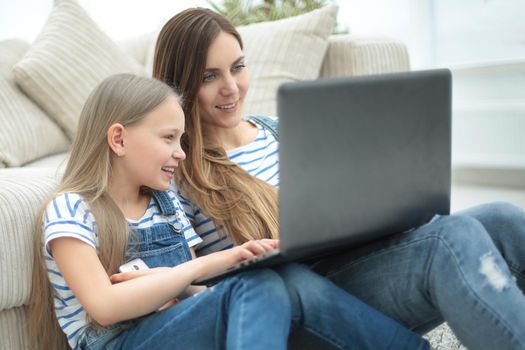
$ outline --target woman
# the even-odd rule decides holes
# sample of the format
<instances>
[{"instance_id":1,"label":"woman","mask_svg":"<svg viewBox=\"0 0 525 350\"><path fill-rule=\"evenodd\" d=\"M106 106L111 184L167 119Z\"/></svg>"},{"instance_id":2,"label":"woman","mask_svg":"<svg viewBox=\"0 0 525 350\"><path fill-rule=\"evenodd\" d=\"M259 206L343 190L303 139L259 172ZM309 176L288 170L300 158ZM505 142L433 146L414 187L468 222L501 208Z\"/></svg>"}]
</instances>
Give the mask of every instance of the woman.
<instances>
[{"instance_id":1,"label":"woman","mask_svg":"<svg viewBox=\"0 0 525 350\"><path fill-rule=\"evenodd\" d=\"M399 234L351 251L319 261L313 265L315 269L349 292L415 331L424 333L446 320L464 345L472 349L525 348L525 298L522 293L525 283L525 217L523 210L506 203L495 203L476 207L454 215L439 217L409 233ZM242 106L249 82L240 36L227 20L207 9L189 9L173 17L163 28L158 38L154 63L154 76L183 93L187 130L181 144L187 156L175 176L186 213L204 242L197 247L197 255L204 255L253 239L278 237L277 188L279 184L278 167L278 143L268 127L242 118Z\"/></svg>"}]
</instances>

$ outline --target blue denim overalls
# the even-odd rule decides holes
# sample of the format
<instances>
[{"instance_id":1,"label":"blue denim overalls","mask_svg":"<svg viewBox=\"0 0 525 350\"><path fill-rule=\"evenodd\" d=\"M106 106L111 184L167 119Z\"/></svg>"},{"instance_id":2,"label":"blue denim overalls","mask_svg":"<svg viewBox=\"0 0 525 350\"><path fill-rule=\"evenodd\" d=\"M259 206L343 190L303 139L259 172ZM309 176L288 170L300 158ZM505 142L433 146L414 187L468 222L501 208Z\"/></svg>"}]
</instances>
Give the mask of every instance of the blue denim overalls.
<instances>
[{"instance_id":1,"label":"blue denim overalls","mask_svg":"<svg viewBox=\"0 0 525 350\"><path fill-rule=\"evenodd\" d=\"M142 259L149 268L165 266L175 266L192 259L191 252L184 236L180 219L181 213L177 212L176 207L167 192L149 190L162 216L177 216L177 223L171 224L166 222L158 223L148 228L139 229L130 227L130 236L125 258L126 262L138 258ZM111 345L107 343L118 335L122 327L119 323L109 327L103 328L90 327L79 341L79 348L84 349L111 349Z\"/></svg>"},{"instance_id":2,"label":"blue denim overalls","mask_svg":"<svg viewBox=\"0 0 525 350\"><path fill-rule=\"evenodd\" d=\"M165 223L157 224L149 228L135 229L130 233L130 237L126 254L126 262L138 258L142 259L146 264L150 268L165 266L175 266L192 259L191 252L182 231L182 224L179 217L182 214L176 211L176 207L167 193L158 191L150 191L153 198L160 211L163 216L170 216L177 215L178 222L171 224Z\"/></svg>"}]
</instances>

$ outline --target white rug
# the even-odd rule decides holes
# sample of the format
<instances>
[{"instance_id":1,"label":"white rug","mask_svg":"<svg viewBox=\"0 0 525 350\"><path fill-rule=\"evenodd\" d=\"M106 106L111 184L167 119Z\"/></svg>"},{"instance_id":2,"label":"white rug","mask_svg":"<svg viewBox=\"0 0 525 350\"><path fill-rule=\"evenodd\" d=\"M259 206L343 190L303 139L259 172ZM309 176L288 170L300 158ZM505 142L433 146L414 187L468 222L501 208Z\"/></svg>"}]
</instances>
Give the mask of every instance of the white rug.
<instances>
[{"instance_id":1,"label":"white rug","mask_svg":"<svg viewBox=\"0 0 525 350\"><path fill-rule=\"evenodd\" d=\"M467 348L463 346L455 336L446 323L444 323L425 335L424 338L428 339L431 345L432 349L439 350L466 350Z\"/></svg>"}]
</instances>

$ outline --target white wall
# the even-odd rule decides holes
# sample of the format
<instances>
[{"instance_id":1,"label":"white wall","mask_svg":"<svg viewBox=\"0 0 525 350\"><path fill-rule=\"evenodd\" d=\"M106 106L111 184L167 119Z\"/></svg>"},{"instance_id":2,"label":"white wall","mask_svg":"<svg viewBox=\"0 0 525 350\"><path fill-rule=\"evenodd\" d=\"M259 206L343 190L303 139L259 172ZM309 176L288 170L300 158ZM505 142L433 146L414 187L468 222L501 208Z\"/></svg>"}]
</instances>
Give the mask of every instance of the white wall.
<instances>
[{"instance_id":1,"label":"white wall","mask_svg":"<svg viewBox=\"0 0 525 350\"><path fill-rule=\"evenodd\" d=\"M77 0L81 5L105 32L114 39L124 39L155 30L174 14L188 7L197 6L210 7L205 0L186 0L182 1L172 0ZM53 5L53 0L0 0L0 39L19 37L30 41L34 39L43 25Z\"/></svg>"},{"instance_id":2,"label":"white wall","mask_svg":"<svg viewBox=\"0 0 525 350\"><path fill-rule=\"evenodd\" d=\"M525 0L520 0L336 0L340 8L338 19L340 26L355 34L389 36L405 42L409 49L413 67L418 68L520 58L525 58L525 22L522 18L525 11ZM95 21L114 39L122 39L153 30L174 14L185 8L192 6L209 6L205 0L139 0L78 0ZM31 41L37 35L52 7L53 0L0 0L0 39L12 37L21 37Z\"/></svg>"},{"instance_id":3,"label":"white wall","mask_svg":"<svg viewBox=\"0 0 525 350\"><path fill-rule=\"evenodd\" d=\"M519 170L525 174L525 19L525 0L375 0L371 1L357 0L340 1L342 7L348 14L350 32L366 35L384 35L396 38L407 44L413 70L446 66L453 72L453 164L455 168L499 170L501 175L508 170Z\"/></svg>"}]
</instances>

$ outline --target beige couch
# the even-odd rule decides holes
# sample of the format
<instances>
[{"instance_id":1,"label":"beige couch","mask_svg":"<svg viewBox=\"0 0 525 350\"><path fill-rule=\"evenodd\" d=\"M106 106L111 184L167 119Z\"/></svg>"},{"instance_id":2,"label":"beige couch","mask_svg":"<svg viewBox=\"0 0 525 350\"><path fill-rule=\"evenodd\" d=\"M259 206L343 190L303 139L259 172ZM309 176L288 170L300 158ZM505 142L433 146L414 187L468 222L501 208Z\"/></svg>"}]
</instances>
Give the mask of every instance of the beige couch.
<instances>
[{"instance_id":1,"label":"beige couch","mask_svg":"<svg viewBox=\"0 0 525 350\"><path fill-rule=\"evenodd\" d=\"M151 70L155 33L116 44L104 34L74 0L58 0L37 40L31 44L15 39L0 42L0 169L0 197L0 349L28 349L25 311L31 287L32 245L35 216L39 207L55 186L67 157L66 151L73 137L80 108L88 93L101 79L110 74L124 71L147 75ZM246 102L246 113L251 114L275 114L275 89L281 82L317 78L381 73L408 70L409 62L406 48L402 43L382 38L361 38L350 35L331 35L337 8L329 7L305 15L276 22L271 25L265 23L239 28L245 42L245 52L252 81L250 94Z\"/></svg>"}]
</instances>

